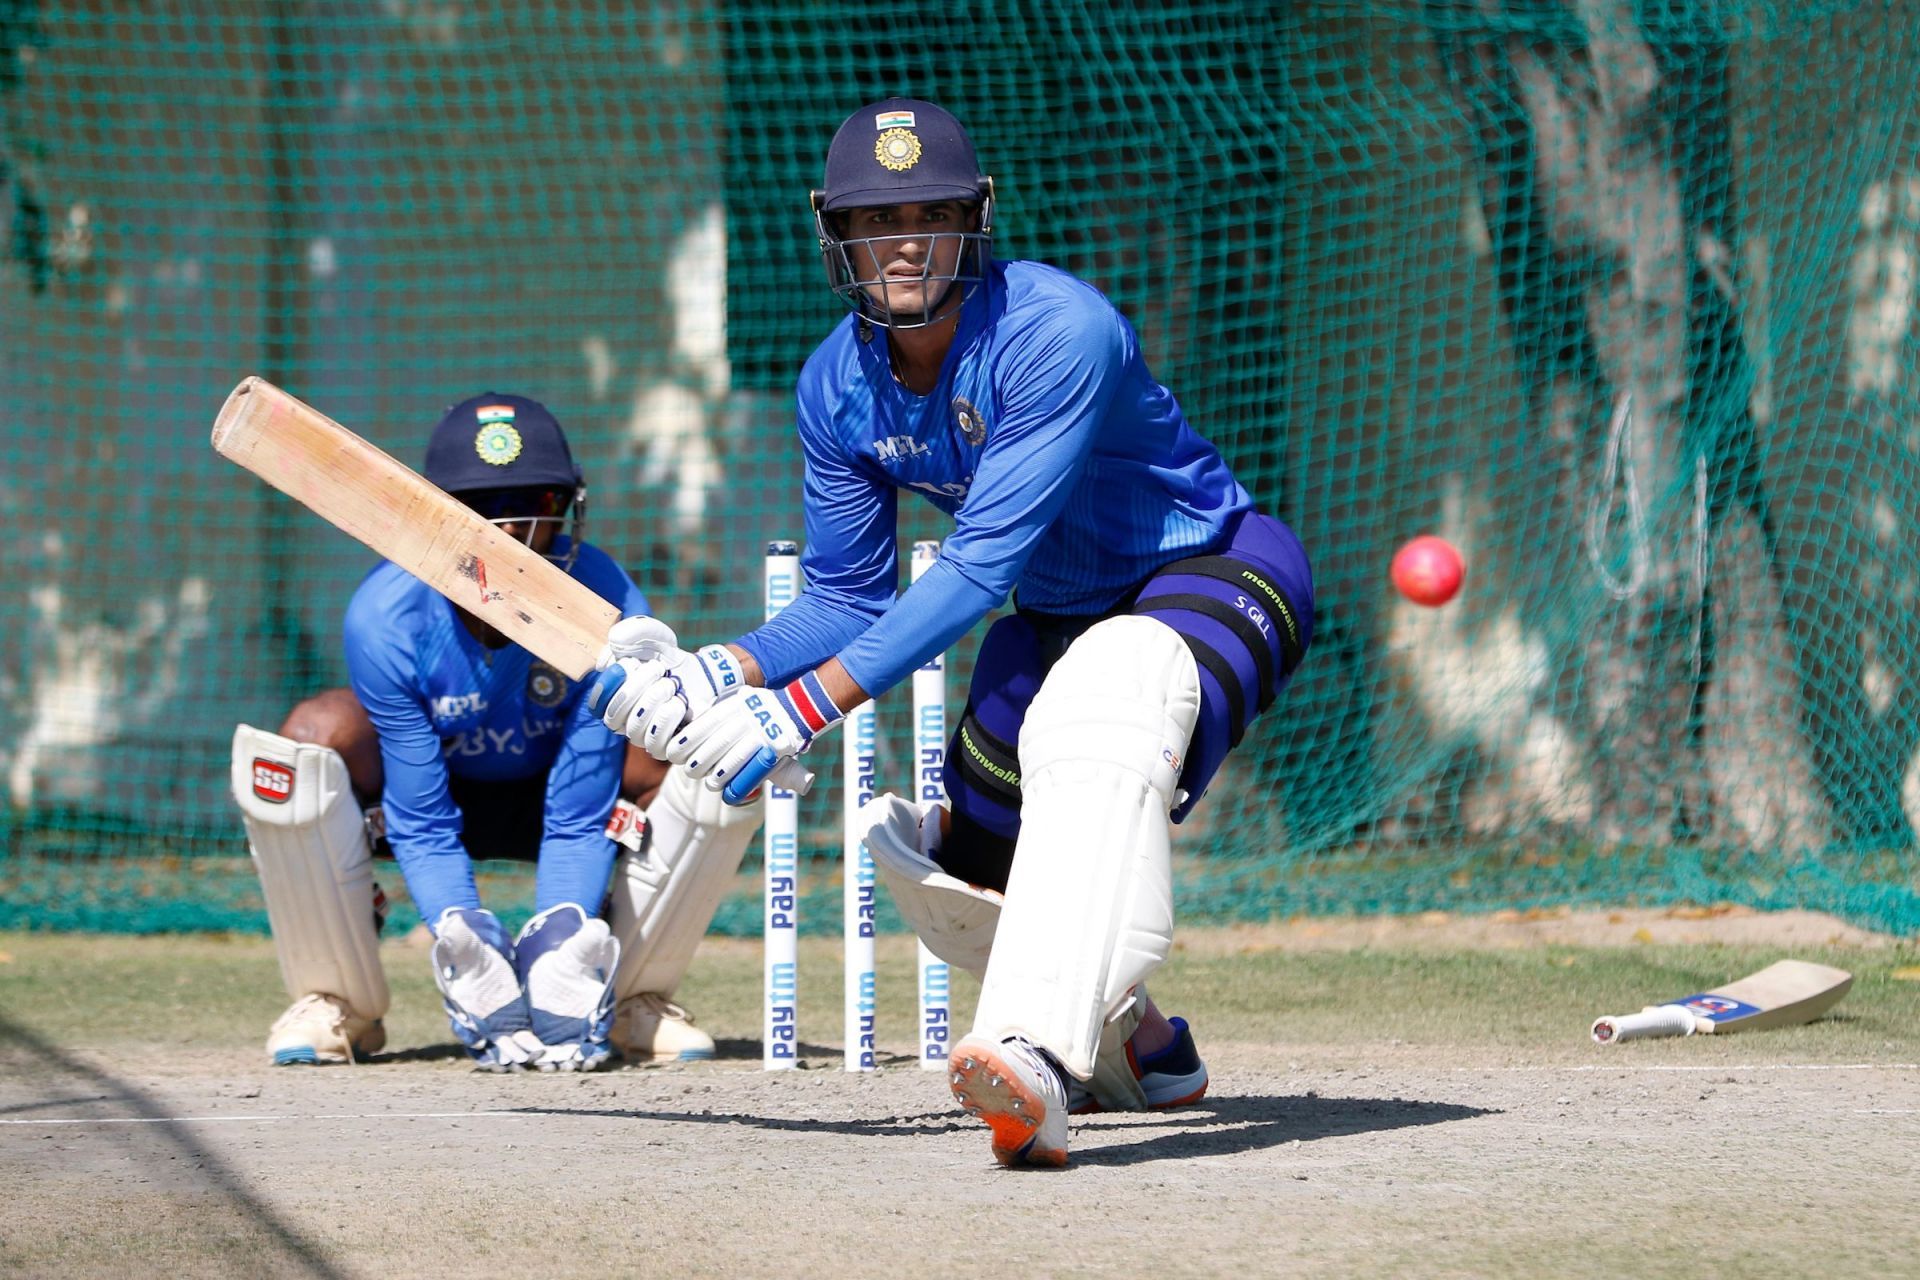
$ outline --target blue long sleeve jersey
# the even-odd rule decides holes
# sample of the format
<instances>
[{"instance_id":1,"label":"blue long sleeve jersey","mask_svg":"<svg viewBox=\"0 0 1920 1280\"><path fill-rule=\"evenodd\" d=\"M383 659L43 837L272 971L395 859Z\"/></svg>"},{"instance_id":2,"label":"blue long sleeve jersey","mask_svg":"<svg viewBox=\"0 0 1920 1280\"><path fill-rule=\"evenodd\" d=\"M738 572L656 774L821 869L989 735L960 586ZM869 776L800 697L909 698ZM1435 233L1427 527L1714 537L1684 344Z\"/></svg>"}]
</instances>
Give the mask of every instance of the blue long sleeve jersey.
<instances>
[{"instance_id":1,"label":"blue long sleeve jersey","mask_svg":"<svg viewBox=\"0 0 1920 1280\"><path fill-rule=\"evenodd\" d=\"M536 909L574 900L590 912L598 910L616 850L603 833L621 782L626 743L586 710L584 684L575 684L517 644L490 650L474 639L445 598L393 563L383 561L366 576L348 604L344 627L345 652L352 688L377 729L386 778L382 803L390 843L422 917L431 924L447 906L479 906L470 861L460 839L463 818L449 791L450 776L485 782L547 777L543 834L536 878ZM623 568L598 548L583 543L571 574L627 616L648 612L648 601Z\"/></svg>"},{"instance_id":2,"label":"blue long sleeve jersey","mask_svg":"<svg viewBox=\"0 0 1920 1280\"><path fill-rule=\"evenodd\" d=\"M798 426L805 462L805 591L774 619L740 639L772 684L784 682L837 654L860 687L876 697L951 645L1014 592L1021 607L1074 616L1102 613L1161 565L1220 546L1251 500L1215 448L1188 425L1173 395L1151 375L1132 326L1098 290L1065 272L1037 262L992 263L986 283L967 299L936 388L922 397L892 377L885 329L866 329L850 314L811 356L798 383ZM897 599L896 500L902 489L917 492L956 521L936 564Z\"/></svg>"}]
</instances>

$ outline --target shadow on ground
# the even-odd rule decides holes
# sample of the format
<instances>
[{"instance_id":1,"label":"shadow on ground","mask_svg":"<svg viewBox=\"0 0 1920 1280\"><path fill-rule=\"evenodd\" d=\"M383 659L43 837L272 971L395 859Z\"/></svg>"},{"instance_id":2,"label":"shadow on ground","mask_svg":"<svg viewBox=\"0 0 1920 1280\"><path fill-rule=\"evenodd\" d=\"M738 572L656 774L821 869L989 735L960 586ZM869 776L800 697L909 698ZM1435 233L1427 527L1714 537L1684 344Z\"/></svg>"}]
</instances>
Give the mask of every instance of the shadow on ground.
<instances>
[{"instance_id":1,"label":"shadow on ground","mask_svg":"<svg viewBox=\"0 0 1920 1280\"><path fill-rule=\"evenodd\" d=\"M47 1096L5 1107L6 1113L21 1117L54 1107L83 1104L114 1118L138 1122L116 1127L115 1139L124 1145L136 1170L147 1168L157 1181L187 1175L202 1192L211 1192L221 1208L205 1205L195 1213L196 1229L205 1229L211 1256L231 1256L237 1241L252 1248L251 1260L261 1271L328 1277L345 1276L314 1245L276 1215L245 1184L244 1177L195 1138L186 1123L171 1117L156 1099L138 1087L76 1057L0 1014L0 1069L18 1087L40 1079Z\"/></svg>"},{"instance_id":2,"label":"shadow on ground","mask_svg":"<svg viewBox=\"0 0 1920 1280\"><path fill-rule=\"evenodd\" d=\"M1262 1150L1293 1143L1467 1120L1498 1113L1490 1109L1415 1100L1310 1096L1246 1096L1208 1099L1189 1107L1145 1117L1138 1115L1081 1117L1074 1122L1073 1161L1078 1166L1115 1166ZM710 1125L737 1125L767 1130L844 1136L913 1137L980 1129L979 1124L952 1110L846 1121L702 1111L690 1112L659 1109L587 1109L534 1107L515 1109L530 1114ZM1126 1143L1099 1145L1103 1139L1125 1136Z\"/></svg>"}]
</instances>

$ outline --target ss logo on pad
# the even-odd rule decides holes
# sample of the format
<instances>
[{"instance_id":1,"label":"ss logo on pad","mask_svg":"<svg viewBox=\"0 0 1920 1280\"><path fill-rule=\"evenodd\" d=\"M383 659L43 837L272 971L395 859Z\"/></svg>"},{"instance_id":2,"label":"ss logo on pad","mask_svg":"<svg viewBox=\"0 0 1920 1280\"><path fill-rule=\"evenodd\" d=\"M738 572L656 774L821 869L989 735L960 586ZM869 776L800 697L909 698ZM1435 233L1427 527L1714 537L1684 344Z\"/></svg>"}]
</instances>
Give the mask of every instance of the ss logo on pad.
<instances>
[{"instance_id":1,"label":"ss logo on pad","mask_svg":"<svg viewBox=\"0 0 1920 1280\"><path fill-rule=\"evenodd\" d=\"M271 803L285 803L290 800L294 782L294 769L281 763L261 758L255 758L252 767L252 787L257 797Z\"/></svg>"}]
</instances>

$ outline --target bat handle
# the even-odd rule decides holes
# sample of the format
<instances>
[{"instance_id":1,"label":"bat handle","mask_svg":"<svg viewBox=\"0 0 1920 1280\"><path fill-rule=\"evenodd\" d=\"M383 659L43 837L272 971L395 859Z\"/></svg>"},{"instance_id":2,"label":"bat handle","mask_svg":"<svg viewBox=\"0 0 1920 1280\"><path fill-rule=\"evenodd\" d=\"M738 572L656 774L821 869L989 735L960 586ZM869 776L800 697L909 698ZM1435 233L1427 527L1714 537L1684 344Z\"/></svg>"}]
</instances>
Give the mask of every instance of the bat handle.
<instances>
[{"instance_id":1,"label":"bat handle","mask_svg":"<svg viewBox=\"0 0 1920 1280\"><path fill-rule=\"evenodd\" d=\"M791 791L797 795L805 795L814 781L814 775L792 758L782 759L771 747L761 747L754 756L723 788L723 799L727 804L737 806L747 802L763 781L769 781L774 787Z\"/></svg>"},{"instance_id":2,"label":"bat handle","mask_svg":"<svg viewBox=\"0 0 1920 1280\"><path fill-rule=\"evenodd\" d=\"M589 685L586 700L590 713L597 718L602 717L608 704L625 683L626 677L625 669L616 664L599 671Z\"/></svg>"},{"instance_id":3,"label":"bat handle","mask_svg":"<svg viewBox=\"0 0 1920 1280\"><path fill-rule=\"evenodd\" d=\"M1681 1005L1664 1005L1648 1008L1637 1014L1600 1017L1592 1024L1591 1035L1596 1043L1604 1045L1632 1039L1692 1035L1698 1028L1693 1013Z\"/></svg>"}]
</instances>

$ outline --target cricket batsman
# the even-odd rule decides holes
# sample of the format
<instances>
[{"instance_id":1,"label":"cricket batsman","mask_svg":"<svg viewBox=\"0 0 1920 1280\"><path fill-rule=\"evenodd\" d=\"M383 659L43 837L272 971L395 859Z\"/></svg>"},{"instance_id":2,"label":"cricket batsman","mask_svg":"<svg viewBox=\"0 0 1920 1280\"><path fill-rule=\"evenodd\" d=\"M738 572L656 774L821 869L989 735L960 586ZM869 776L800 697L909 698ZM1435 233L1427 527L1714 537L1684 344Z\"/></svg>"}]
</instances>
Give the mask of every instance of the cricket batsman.
<instances>
[{"instance_id":1,"label":"cricket batsman","mask_svg":"<svg viewBox=\"0 0 1920 1280\"><path fill-rule=\"evenodd\" d=\"M989 1126L993 1156L1008 1166L1065 1164L1070 1111L1087 1105L1175 1106L1204 1090L1207 1076L1184 1025L1159 1016L1142 985L1170 949L1173 925L1170 828L1193 812L1226 755L1287 684L1313 636L1314 584L1303 545L1285 524L1262 512L1149 369L1132 326L1097 289L1050 265L992 257L994 190L961 123L932 102L896 97L855 110L832 138L812 216L831 288L850 310L804 366L796 397L804 466L806 592L765 625L730 644L679 651L644 617L617 622L593 696L609 727L737 797L777 761L799 755L851 708L899 683L1010 599L1015 609L988 629L945 767L951 809L884 795L871 804L869 849L903 912L937 954L984 971L975 1023L950 1056L954 1100ZM897 593L897 501L905 490L953 517L940 560L902 595Z\"/></svg>"},{"instance_id":2,"label":"cricket batsman","mask_svg":"<svg viewBox=\"0 0 1920 1280\"><path fill-rule=\"evenodd\" d=\"M730 807L686 770L666 767L611 733L585 705L585 689L389 561L369 572L348 603L343 634L350 684L298 703L275 734L240 724L233 740L232 782L260 877L290 1006L271 1028L266 1051L274 1064L356 1061L382 1049L389 992L378 950L380 895L371 875L374 845L388 844L432 938L431 963L455 1035L484 1070L596 1070L617 1051L632 1061L711 1059L715 1043L672 998L759 822L753 809ZM450 407L431 434L424 476L629 614L646 615L649 604L624 568L582 537L586 489L558 420L526 396L488 392ZM535 915L514 937L481 902L472 865L477 857L535 860Z\"/></svg>"}]
</instances>

